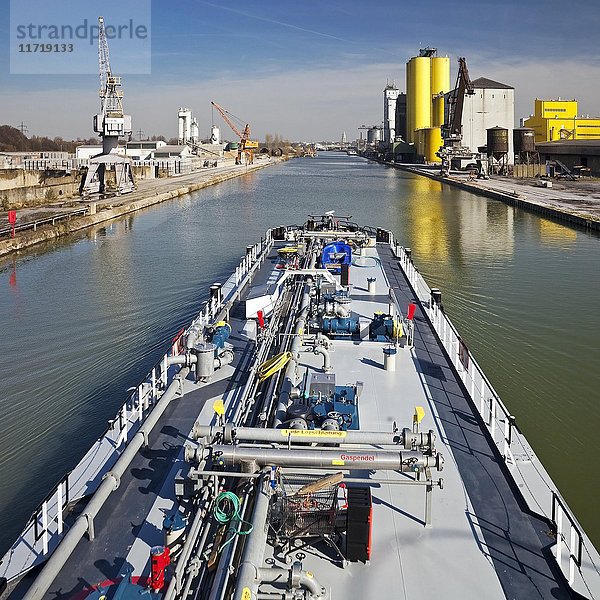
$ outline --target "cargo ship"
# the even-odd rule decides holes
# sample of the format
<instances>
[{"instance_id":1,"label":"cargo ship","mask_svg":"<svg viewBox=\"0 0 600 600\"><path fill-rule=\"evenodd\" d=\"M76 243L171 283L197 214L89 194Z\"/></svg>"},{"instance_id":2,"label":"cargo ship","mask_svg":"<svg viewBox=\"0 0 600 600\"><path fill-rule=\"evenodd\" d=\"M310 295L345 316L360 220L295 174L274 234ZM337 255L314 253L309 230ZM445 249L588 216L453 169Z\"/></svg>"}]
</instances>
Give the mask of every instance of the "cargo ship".
<instances>
[{"instance_id":1,"label":"cargo ship","mask_svg":"<svg viewBox=\"0 0 600 600\"><path fill-rule=\"evenodd\" d=\"M212 285L200 313L173 338L170 348L124 402L104 434L40 504L0 564L2 599L110 599L286 600L343 598L600 598L600 556L444 310L441 290L427 286L410 253L387 229L362 226L332 212L309 216L305 224L274 227L248 248L229 279Z\"/></svg>"}]
</instances>

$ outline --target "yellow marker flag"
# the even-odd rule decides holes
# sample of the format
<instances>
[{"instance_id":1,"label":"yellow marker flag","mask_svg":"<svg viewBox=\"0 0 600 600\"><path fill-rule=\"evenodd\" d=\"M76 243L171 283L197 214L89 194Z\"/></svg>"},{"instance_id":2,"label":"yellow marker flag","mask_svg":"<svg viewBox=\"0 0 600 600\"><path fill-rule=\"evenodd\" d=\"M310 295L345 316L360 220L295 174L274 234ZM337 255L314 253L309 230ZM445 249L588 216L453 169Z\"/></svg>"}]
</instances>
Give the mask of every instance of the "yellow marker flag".
<instances>
[{"instance_id":1,"label":"yellow marker flag","mask_svg":"<svg viewBox=\"0 0 600 600\"><path fill-rule=\"evenodd\" d=\"M424 407L418 406L415 407L415 412L413 418L413 423L417 423L418 424L421 422L425 415L425 412L423 408Z\"/></svg>"},{"instance_id":2,"label":"yellow marker flag","mask_svg":"<svg viewBox=\"0 0 600 600\"><path fill-rule=\"evenodd\" d=\"M223 416L225 412L224 404L222 399L217 399L213 404L213 409L216 414L220 416Z\"/></svg>"}]
</instances>

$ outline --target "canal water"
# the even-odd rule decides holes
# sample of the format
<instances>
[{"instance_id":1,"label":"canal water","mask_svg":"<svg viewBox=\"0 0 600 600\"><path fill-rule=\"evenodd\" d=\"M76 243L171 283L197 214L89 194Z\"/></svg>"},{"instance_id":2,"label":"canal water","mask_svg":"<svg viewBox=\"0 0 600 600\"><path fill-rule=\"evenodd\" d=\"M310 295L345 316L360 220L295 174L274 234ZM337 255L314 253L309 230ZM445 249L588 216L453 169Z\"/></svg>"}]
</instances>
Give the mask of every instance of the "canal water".
<instances>
[{"instance_id":1,"label":"canal water","mask_svg":"<svg viewBox=\"0 0 600 600\"><path fill-rule=\"evenodd\" d=\"M599 466L600 386L600 237L567 227L512 207L356 157L326 153L315 159L298 159L232 180L75 236L36 248L0 264L0 555L5 552L39 502L68 469L72 468L104 429L129 392L165 351L173 335L197 312L211 283L224 280L237 264L247 244L255 242L269 226L305 221L306 215L332 209L359 222L390 228L403 245L412 247L415 262L430 285L442 289L445 308L596 545L600 547L600 523L595 505L600 494Z\"/></svg>"}]
</instances>

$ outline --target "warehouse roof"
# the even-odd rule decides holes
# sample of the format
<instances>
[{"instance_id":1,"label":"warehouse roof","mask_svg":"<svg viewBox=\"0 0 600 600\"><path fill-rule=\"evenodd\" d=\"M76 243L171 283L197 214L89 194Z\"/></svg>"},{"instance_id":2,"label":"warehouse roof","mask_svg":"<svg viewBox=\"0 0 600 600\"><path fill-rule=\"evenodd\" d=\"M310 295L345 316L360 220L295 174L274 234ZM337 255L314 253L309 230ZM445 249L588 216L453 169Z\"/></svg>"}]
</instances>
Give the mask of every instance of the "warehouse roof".
<instances>
[{"instance_id":1,"label":"warehouse roof","mask_svg":"<svg viewBox=\"0 0 600 600\"><path fill-rule=\"evenodd\" d=\"M578 139L574 140L559 140L548 142L536 143L536 150L548 154L575 154L596 156L600 156L600 139Z\"/></svg>"},{"instance_id":2,"label":"warehouse roof","mask_svg":"<svg viewBox=\"0 0 600 600\"><path fill-rule=\"evenodd\" d=\"M514 89L514 87L483 77L481 77L472 81L473 86L477 89Z\"/></svg>"}]
</instances>

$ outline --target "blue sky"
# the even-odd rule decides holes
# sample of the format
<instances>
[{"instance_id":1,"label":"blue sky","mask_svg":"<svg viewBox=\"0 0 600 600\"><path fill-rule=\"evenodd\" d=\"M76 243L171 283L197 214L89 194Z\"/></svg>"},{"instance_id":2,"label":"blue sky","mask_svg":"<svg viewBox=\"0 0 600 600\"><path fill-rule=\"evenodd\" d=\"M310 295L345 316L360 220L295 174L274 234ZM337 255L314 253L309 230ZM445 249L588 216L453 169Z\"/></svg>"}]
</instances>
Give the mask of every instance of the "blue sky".
<instances>
[{"instance_id":1,"label":"blue sky","mask_svg":"<svg viewBox=\"0 0 600 600\"><path fill-rule=\"evenodd\" d=\"M127 49L111 43L111 63L114 71L123 75L126 111L133 116L134 128L150 134L176 135L176 108L189 105L199 120L201 133L206 135L211 123L210 100L215 100L251 123L255 134L278 133L291 139L338 139L345 129L349 138L356 137L358 125L378 123L382 120L382 89L389 78L404 90L405 62L423 46L436 46L440 54L450 56L454 81L457 56L466 56L472 78L484 76L515 86L516 117L529 115L535 97L578 98L581 113L600 114L600 59L598 36L600 29L600 2L574 0L567 4L553 0L480 2L430 0L426 3L396 1L265 1L251 3L153 0L151 4L151 74L127 74ZM9 0L0 0L0 123L27 123L31 134L91 137L91 116L99 109L96 71L86 75L10 75ZM87 0L91 14L107 14L107 1ZM55 0L48 4L59 8L69 0ZM34 6L26 0L12 0L23 6Z\"/></svg>"}]
</instances>

